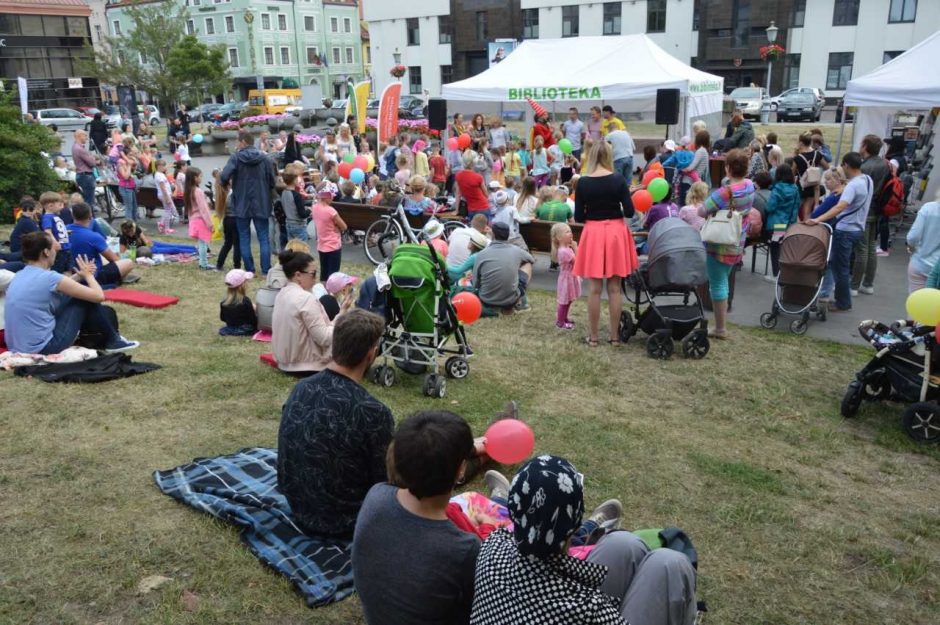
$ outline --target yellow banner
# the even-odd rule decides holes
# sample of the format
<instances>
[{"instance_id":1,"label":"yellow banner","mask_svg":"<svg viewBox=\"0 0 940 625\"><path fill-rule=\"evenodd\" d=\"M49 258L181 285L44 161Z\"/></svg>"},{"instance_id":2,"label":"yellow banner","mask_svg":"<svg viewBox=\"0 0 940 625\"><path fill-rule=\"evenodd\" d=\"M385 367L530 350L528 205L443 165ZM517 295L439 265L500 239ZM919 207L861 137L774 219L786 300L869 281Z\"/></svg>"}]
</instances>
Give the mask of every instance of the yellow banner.
<instances>
[{"instance_id":1,"label":"yellow banner","mask_svg":"<svg viewBox=\"0 0 940 625\"><path fill-rule=\"evenodd\" d=\"M367 115L367 109L368 99L370 92L371 85L370 81L364 81L354 85L354 90L356 105L354 113L357 119L359 131L364 133L365 127L365 122Z\"/></svg>"}]
</instances>

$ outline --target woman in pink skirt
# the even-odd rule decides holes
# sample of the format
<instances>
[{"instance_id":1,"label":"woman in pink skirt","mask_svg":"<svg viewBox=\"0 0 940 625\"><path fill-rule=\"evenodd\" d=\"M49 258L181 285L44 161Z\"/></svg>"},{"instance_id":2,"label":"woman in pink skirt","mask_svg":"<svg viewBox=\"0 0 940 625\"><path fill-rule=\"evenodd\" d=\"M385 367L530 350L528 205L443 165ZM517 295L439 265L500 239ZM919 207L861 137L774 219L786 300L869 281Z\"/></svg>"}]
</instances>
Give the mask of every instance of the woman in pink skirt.
<instances>
[{"instance_id":1,"label":"woman in pink skirt","mask_svg":"<svg viewBox=\"0 0 940 625\"><path fill-rule=\"evenodd\" d=\"M634 214L628 183L622 175L614 172L610 146L604 141L598 141L592 146L589 157L588 174L580 178L575 194L575 221L584 224L575 260L574 274L588 280L588 310L590 335L585 340L592 348L598 345L598 331L603 283L607 280L610 333L609 344L619 345L619 324L622 307L621 285L624 278L632 274L638 266L638 259L633 239L624 220Z\"/></svg>"}]
</instances>

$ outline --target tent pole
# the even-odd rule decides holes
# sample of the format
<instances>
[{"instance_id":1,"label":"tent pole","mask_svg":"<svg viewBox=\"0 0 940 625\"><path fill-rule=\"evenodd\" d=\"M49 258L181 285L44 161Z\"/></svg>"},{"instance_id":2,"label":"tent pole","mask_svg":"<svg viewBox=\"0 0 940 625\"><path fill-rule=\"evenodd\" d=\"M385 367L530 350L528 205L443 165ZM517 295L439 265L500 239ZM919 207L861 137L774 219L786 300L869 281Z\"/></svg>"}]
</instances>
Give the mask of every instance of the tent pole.
<instances>
[{"instance_id":1,"label":"tent pole","mask_svg":"<svg viewBox=\"0 0 940 625\"><path fill-rule=\"evenodd\" d=\"M847 114L847 107L843 106L841 120L838 143L837 146L837 152L835 158L836 163L840 162L842 147L844 131Z\"/></svg>"}]
</instances>

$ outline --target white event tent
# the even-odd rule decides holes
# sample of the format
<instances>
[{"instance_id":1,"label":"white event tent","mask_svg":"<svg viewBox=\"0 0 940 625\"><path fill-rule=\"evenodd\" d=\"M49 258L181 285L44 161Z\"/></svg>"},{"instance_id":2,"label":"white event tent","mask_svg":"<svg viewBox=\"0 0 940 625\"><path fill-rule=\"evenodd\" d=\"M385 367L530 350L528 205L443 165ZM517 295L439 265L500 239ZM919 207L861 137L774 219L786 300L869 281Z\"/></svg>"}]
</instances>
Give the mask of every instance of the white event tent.
<instances>
[{"instance_id":1,"label":"white event tent","mask_svg":"<svg viewBox=\"0 0 940 625\"><path fill-rule=\"evenodd\" d=\"M720 125L723 94L723 78L694 69L667 53L644 34L622 36L602 36L524 41L501 62L478 75L442 86L442 97L447 100L450 112L496 112L504 107L529 109L526 98L531 98L547 109L561 113L571 106L579 106L582 110L594 105L610 105L618 112L654 112L657 89L679 89L681 105L678 128L671 128L677 134L686 133L695 119L704 118L712 128Z\"/></svg>"}]
</instances>

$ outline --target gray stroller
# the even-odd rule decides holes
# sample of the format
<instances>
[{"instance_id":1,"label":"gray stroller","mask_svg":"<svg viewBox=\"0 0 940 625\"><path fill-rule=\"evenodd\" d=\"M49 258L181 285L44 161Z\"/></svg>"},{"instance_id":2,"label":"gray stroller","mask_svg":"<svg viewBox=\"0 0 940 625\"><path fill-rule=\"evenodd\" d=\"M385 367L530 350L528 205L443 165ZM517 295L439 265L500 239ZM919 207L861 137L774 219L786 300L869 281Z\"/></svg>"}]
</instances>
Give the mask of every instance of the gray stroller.
<instances>
[{"instance_id":1,"label":"gray stroller","mask_svg":"<svg viewBox=\"0 0 940 625\"><path fill-rule=\"evenodd\" d=\"M620 323L620 341L626 342L641 329L648 336L646 347L651 358L668 359L674 351L673 341L681 341L682 352L687 358L700 359L707 354L710 347L707 335L707 321L696 288L706 282L706 254L699 232L679 218L665 218L653 225L648 236L648 261L624 282L623 288L629 307L632 303L633 315L628 311L622 312ZM629 286L635 291L632 301L628 290ZM657 302L657 297L669 300ZM643 304L649 305L640 312Z\"/></svg>"}]
</instances>

